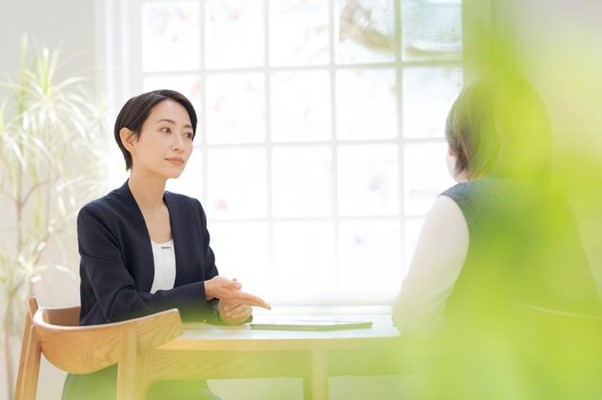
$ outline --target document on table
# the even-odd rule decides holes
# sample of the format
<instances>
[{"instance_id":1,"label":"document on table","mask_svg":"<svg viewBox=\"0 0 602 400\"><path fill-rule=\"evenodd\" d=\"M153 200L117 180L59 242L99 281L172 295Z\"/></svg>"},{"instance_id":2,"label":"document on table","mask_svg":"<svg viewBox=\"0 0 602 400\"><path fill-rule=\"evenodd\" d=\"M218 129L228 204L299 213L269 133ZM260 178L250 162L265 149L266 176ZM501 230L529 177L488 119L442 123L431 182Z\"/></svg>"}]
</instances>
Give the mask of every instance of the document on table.
<instances>
[{"instance_id":1,"label":"document on table","mask_svg":"<svg viewBox=\"0 0 602 400\"><path fill-rule=\"evenodd\" d=\"M314 320L310 319L277 318L259 318L249 324L251 329L260 330L292 330L315 331L324 331L372 328L372 321L358 321L333 319L329 320L319 319Z\"/></svg>"}]
</instances>

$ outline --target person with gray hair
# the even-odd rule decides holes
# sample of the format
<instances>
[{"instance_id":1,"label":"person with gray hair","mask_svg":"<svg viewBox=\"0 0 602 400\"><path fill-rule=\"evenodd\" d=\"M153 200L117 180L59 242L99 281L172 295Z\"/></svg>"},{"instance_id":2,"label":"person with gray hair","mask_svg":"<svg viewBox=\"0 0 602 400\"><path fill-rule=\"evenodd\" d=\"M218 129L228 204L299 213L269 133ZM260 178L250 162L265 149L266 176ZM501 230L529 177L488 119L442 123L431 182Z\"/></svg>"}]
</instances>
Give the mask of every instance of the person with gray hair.
<instances>
[{"instance_id":1,"label":"person with gray hair","mask_svg":"<svg viewBox=\"0 0 602 400\"><path fill-rule=\"evenodd\" d=\"M570 207L561 192L555 188L551 167L551 129L543 104L533 88L520 78L494 78L477 80L466 85L451 108L446 125L449 171L458 183L440 194L426 217L408 273L392 309L393 320L403 337L434 338L423 350L437 349L428 375L439 380L437 389L429 388L433 398L540 398L527 395L530 390L543 390L543 385L526 388L523 384L531 378L522 376L526 364L522 362L516 336L521 328L518 309L523 306L551 309L561 312L600 315L600 303L594 279ZM509 384L499 386L505 379Z\"/></svg>"}]
</instances>

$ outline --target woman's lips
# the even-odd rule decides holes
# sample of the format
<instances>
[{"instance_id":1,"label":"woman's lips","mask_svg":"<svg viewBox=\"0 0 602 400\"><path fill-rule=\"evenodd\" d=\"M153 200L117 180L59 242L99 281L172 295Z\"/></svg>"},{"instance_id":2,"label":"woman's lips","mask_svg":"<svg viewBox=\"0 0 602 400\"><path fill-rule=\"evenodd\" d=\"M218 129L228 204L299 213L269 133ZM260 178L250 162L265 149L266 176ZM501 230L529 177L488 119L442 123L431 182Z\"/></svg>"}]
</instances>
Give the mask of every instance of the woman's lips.
<instances>
[{"instance_id":1,"label":"woman's lips","mask_svg":"<svg viewBox=\"0 0 602 400\"><path fill-rule=\"evenodd\" d=\"M184 159L179 157L174 157L170 158L167 158L166 160L174 164L180 165L184 164Z\"/></svg>"}]
</instances>

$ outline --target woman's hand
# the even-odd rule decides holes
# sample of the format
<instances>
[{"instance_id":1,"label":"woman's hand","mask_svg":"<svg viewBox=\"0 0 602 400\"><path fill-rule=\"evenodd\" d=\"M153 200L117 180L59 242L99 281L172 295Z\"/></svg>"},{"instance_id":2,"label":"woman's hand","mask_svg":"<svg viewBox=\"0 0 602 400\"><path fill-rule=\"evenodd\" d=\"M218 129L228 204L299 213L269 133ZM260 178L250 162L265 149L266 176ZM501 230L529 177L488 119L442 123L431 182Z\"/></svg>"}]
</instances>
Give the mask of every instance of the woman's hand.
<instances>
[{"instance_id":1,"label":"woman's hand","mask_svg":"<svg viewBox=\"0 0 602 400\"><path fill-rule=\"evenodd\" d=\"M244 304L240 304L235 302L231 302L220 300L218 308L220 317L223 322L229 325L235 325L243 323L252 315L252 307L248 305Z\"/></svg>"},{"instance_id":2,"label":"woman's hand","mask_svg":"<svg viewBox=\"0 0 602 400\"><path fill-rule=\"evenodd\" d=\"M211 279L204 282L205 290L205 294L206 300L210 300L215 298L222 299L230 299L238 295L241 288L241 284L235 280L231 280L220 276L216 276Z\"/></svg>"},{"instance_id":3,"label":"woman's hand","mask_svg":"<svg viewBox=\"0 0 602 400\"><path fill-rule=\"evenodd\" d=\"M216 298L220 300L220 306L223 302L238 305L254 306L271 309L271 306L262 299L249 293L243 292L241 290L242 285L235 279L231 280L220 276L217 276L205 282L205 292L206 300L210 300Z\"/></svg>"}]
</instances>

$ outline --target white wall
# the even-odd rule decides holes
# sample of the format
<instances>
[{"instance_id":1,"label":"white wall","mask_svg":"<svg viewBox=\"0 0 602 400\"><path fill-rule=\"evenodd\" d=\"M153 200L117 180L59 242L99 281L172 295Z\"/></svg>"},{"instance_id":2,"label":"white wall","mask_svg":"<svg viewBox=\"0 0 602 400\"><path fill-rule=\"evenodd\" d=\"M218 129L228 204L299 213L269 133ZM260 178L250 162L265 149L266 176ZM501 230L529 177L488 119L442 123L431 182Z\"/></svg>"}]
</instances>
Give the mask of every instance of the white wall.
<instances>
[{"instance_id":1,"label":"white wall","mask_svg":"<svg viewBox=\"0 0 602 400\"><path fill-rule=\"evenodd\" d=\"M20 63L20 43L22 35L26 33L40 43L45 44L53 48L61 48L64 55L68 55L70 59L64 70L80 74L87 72L92 78L96 67L95 6L95 1L63 0L23 0L13 1L3 0L0 10L0 27L2 34L0 44L0 74L8 73L12 75L18 70Z\"/></svg>"},{"instance_id":2,"label":"white wall","mask_svg":"<svg viewBox=\"0 0 602 400\"><path fill-rule=\"evenodd\" d=\"M0 9L0 28L2 33L0 43L0 75L2 79L16 79L21 65L21 46L24 35L28 36L28 45L30 49L40 46L47 46L51 49L60 49L62 63L59 73L59 78L66 76L84 76L90 80L89 88L96 89L97 66L96 31L95 1L61 0L28 0L10 1L4 0ZM60 306L77 301L77 292L75 297L70 289L74 289L72 282L63 280L56 282L43 282L40 286L41 304L55 306ZM10 221L6 219L0 222L0 240L7 245L12 242L11 238L2 235L10 235L10 231L6 229ZM60 238L66 245L67 252L75 254L75 235L71 232ZM0 199L0 207L5 208L5 199ZM0 90L0 95L4 96L7 93Z\"/></svg>"},{"instance_id":3,"label":"white wall","mask_svg":"<svg viewBox=\"0 0 602 400\"><path fill-rule=\"evenodd\" d=\"M13 79L17 77L21 61L21 39L26 32L31 47L37 44L60 49L65 63L62 71L67 75L87 76L92 79L91 87L95 86L94 80L97 72L97 65L95 1L67 0L3 0L0 4L0 65L0 77L4 80L9 77ZM57 277L51 275L39 288L40 304L52 306L71 304L78 301L77 282L62 275ZM62 375L50 370L45 369L41 376L40 386L52 393L62 386ZM7 225L10 221L3 217L0 221L0 242L6 245L12 241ZM5 399L6 395L5 386L4 355L0 349L0 399ZM76 254L74 234L64 236L67 249L72 248L71 253ZM0 210L6 210L5 199L0 199ZM16 361L17 363L19 349L15 348ZM6 93L0 89L0 96L3 97ZM20 345L20 337L14 345Z\"/></svg>"}]
</instances>

